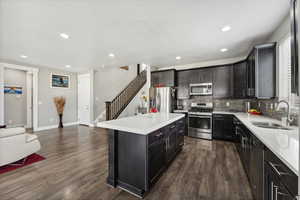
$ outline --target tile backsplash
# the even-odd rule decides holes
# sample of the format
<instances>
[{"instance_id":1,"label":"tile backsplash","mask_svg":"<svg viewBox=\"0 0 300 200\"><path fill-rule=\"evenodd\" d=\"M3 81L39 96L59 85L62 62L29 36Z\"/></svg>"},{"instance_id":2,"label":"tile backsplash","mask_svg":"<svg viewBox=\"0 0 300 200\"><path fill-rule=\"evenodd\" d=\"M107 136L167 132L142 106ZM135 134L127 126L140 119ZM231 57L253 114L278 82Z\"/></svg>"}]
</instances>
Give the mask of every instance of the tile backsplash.
<instances>
[{"instance_id":1,"label":"tile backsplash","mask_svg":"<svg viewBox=\"0 0 300 200\"><path fill-rule=\"evenodd\" d=\"M277 111L276 107L278 100L277 98L273 99L262 100L254 99L213 99L212 97L196 96L190 99L178 100L177 105L181 105L184 109L189 109L192 102L213 102L215 112L216 111L221 111L242 112L246 112L247 105L248 101L250 104L250 108L252 109L256 109L261 112L263 113L263 115L271 117L279 120L286 115L285 109ZM294 120L292 124L293 125L298 125L299 123L298 111L293 109L291 109L291 116Z\"/></svg>"}]
</instances>

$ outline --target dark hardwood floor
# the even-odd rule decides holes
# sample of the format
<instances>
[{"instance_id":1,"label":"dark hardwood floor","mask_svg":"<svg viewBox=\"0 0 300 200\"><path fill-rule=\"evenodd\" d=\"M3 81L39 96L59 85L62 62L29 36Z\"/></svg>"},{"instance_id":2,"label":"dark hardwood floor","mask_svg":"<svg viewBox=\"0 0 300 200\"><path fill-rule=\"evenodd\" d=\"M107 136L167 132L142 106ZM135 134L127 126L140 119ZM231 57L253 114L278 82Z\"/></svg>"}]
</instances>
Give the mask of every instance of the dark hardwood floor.
<instances>
[{"instance_id":1,"label":"dark hardwood floor","mask_svg":"<svg viewBox=\"0 0 300 200\"><path fill-rule=\"evenodd\" d=\"M38 133L42 146L42 150L38 153L47 159L34 164L5 174L0 175L0 200L104 200L134 200L139 199L119 189L112 188L106 184L107 170L107 132L103 129L95 128L95 129L82 126L76 126L72 127L67 127L62 130L56 129ZM234 145L232 143L219 141L208 141L190 138L185 138L185 145L183 150L156 184L152 190L144 199L151 200L252 200L250 188Z\"/></svg>"}]
</instances>

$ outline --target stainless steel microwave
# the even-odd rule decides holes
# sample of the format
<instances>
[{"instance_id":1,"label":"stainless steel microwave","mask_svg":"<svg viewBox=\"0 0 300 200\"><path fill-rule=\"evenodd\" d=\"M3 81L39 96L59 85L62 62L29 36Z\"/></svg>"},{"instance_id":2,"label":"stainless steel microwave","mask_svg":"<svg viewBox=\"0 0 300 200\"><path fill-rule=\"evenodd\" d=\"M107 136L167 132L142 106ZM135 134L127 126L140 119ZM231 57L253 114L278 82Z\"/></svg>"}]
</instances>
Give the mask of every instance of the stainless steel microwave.
<instances>
[{"instance_id":1,"label":"stainless steel microwave","mask_svg":"<svg viewBox=\"0 0 300 200\"><path fill-rule=\"evenodd\" d=\"M190 84L190 95L208 95L208 96L213 94L212 87L212 83L201 83L197 84Z\"/></svg>"}]
</instances>

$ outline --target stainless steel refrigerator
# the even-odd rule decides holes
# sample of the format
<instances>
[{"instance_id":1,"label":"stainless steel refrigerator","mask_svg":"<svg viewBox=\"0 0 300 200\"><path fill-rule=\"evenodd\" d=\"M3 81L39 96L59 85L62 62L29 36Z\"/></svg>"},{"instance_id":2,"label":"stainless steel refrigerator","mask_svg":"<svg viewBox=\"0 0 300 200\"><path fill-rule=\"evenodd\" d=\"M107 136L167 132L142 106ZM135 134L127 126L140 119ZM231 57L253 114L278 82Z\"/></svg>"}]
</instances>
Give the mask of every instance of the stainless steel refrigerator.
<instances>
[{"instance_id":1,"label":"stainless steel refrigerator","mask_svg":"<svg viewBox=\"0 0 300 200\"><path fill-rule=\"evenodd\" d=\"M157 112L162 112L171 113L173 110L175 99L175 89L171 87L159 87L157 88L150 88L149 97L150 95L150 110L151 108L155 108L159 111Z\"/></svg>"}]
</instances>

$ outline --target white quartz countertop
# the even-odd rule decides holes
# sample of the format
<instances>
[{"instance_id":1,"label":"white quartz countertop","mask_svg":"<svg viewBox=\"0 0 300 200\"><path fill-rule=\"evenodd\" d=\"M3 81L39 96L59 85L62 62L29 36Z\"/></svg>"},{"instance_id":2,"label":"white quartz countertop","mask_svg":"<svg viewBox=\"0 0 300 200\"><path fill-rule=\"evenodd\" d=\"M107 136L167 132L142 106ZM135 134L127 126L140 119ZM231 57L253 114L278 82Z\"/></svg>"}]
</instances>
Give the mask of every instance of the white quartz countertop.
<instances>
[{"instance_id":1,"label":"white quartz countertop","mask_svg":"<svg viewBox=\"0 0 300 200\"><path fill-rule=\"evenodd\" d=\"M147 113L149 114L138 115L130 117L122 118L114 120L100 122L97 124L97 128L98 127L116 130L134 133L144 135L146 135L161 128L174 122L186 116L184 114L166 113Z\"/></svg>"},{"instance_id":2,"label":"white quartz countertop","mask_svg":"<svg viewBox=\"0 0 300 200\"><path fill-rule=\"evenodd\" d=\"M293 129L291 130L269 129L265 128L261 128L253 125L251 122L270 122L277 123L281 124L282 123L278 120L263 116L251 115L246 113L224 112L215 111L214 114L231 114L238 118L257 138L267 147L296 174L299 175L299 165L298 167L299 159L299 127L289 127Z\"/></svg>"}]
</instances>

